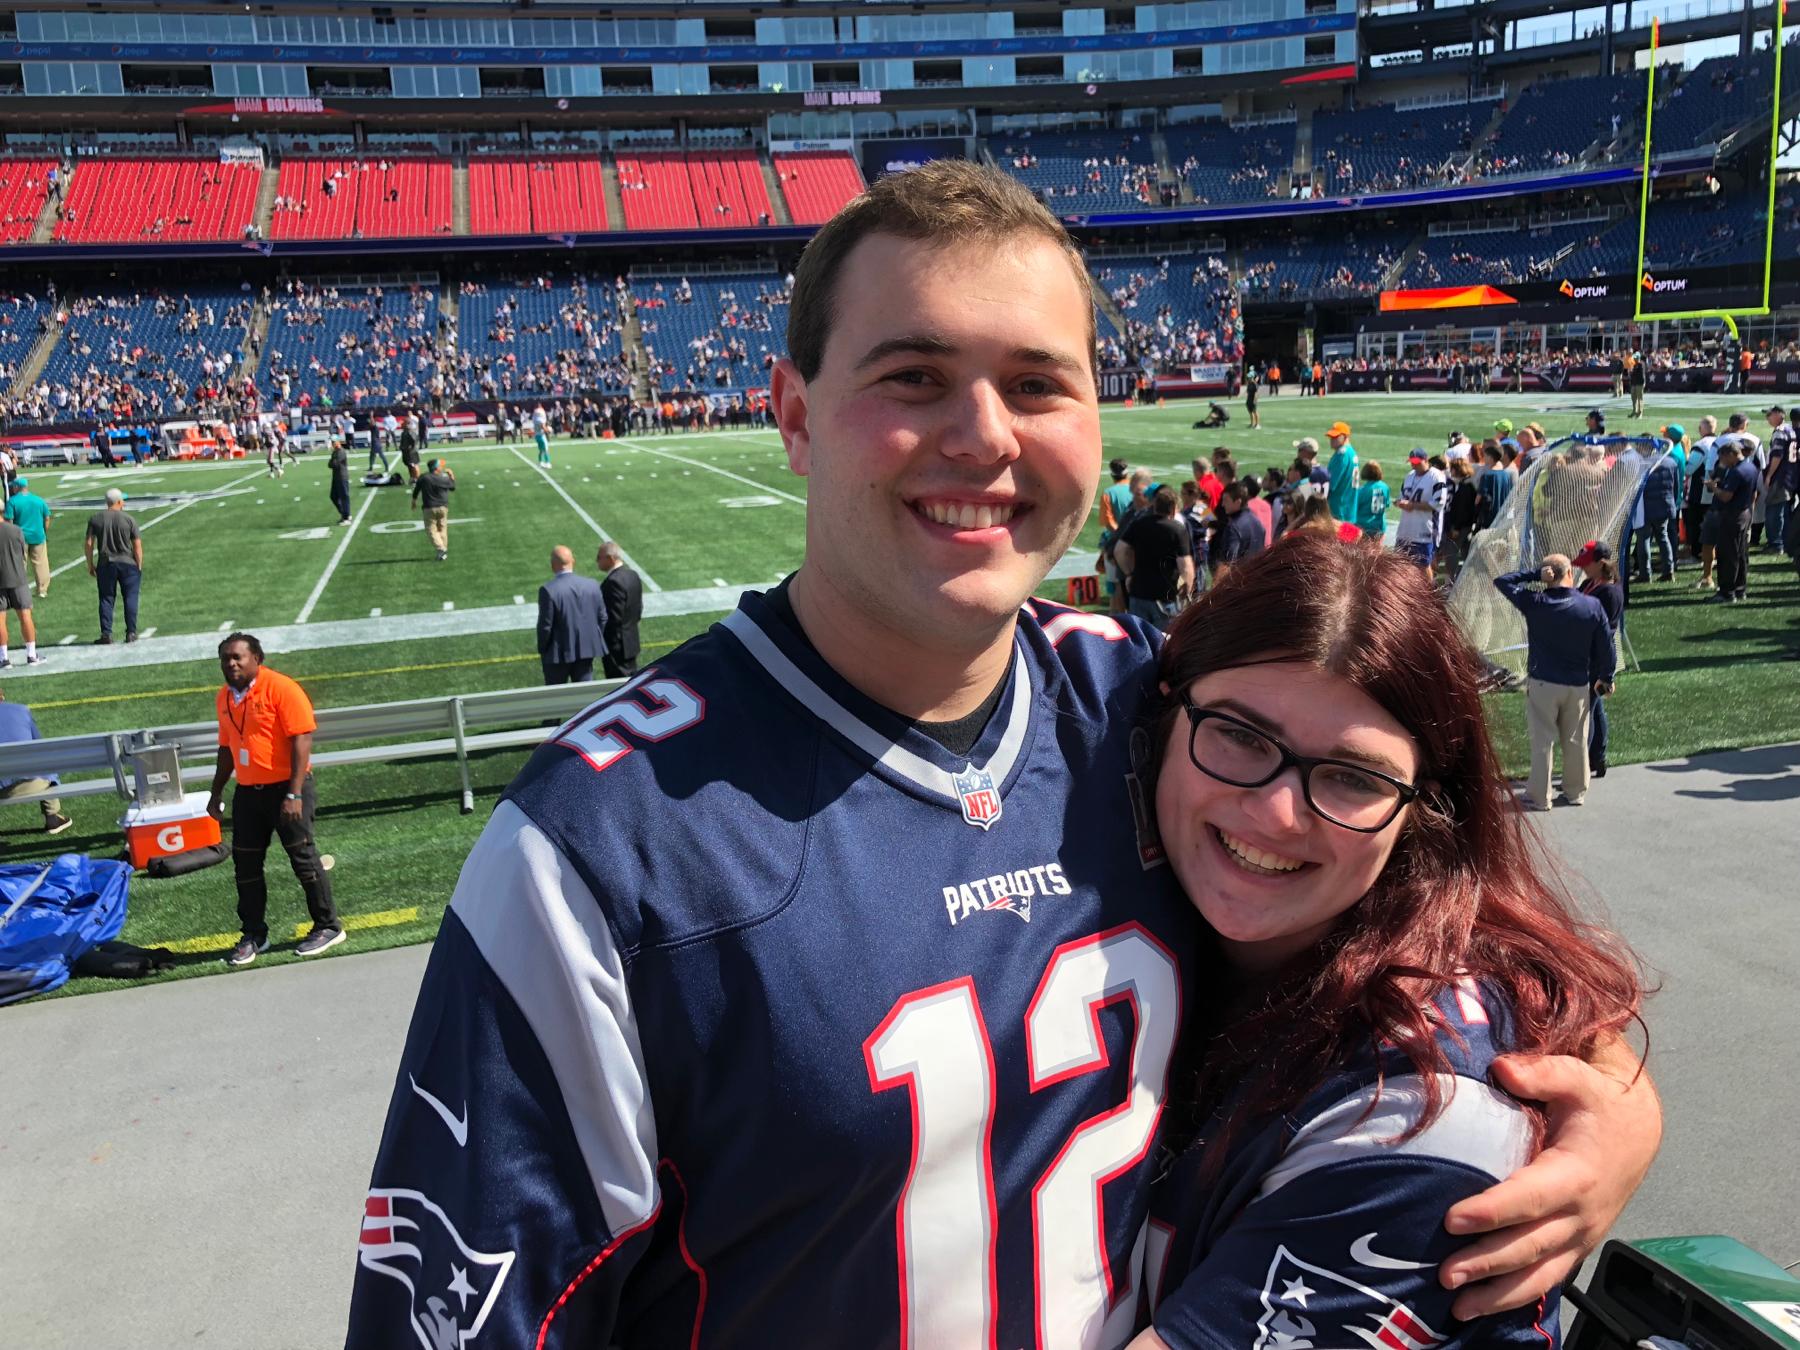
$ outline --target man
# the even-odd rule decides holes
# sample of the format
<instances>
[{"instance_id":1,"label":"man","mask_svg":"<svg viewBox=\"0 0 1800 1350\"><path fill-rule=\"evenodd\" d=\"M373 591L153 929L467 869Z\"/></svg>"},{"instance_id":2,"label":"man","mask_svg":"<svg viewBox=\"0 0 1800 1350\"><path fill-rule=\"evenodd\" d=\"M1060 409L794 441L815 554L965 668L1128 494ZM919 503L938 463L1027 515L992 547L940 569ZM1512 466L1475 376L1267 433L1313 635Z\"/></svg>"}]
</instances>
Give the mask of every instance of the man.
<instances>
[{"instance_id":1,"label":"man","mask_svg":"<svg viewBox=\"0 0 1800 1350\"><path fill-rule=\"evenodd\" d=\"M13 744L42 739L41 733L29 709L22 705L5 701L4 693L0 693L0 744ZM57 784L56 775L0 781L0 800L47 792ZM72 819L61 813L59 799L48 798L38 802L42 815L44 833L51 835L61 834L72 826Z\"/></svg>"},{"instance_id":2,"label":"man","mask_svg":"<svg viewBox=\"0 0 1800 1350\"><path fill-rule=\"evenodd\" d=\"M36 633L28 575L26 544L21 528L8 519L0 519L0 669L10 666L8 611L17 611L26 651L26 664L39 665L42 659L36 651Z\"/></svg>"},{"instance_id":3,"label":"man","mask_svg":"<svg viewBox=\"0 0 1800 1350\"><path fill-rule=\"evenodd\" d=\"M1293 442L1296 459L1305 469L1304 481L1328 487L1331 481L1331 474L1327 468L1317 462L1320 448L1316 439L1305 437Z\"/></svg>"},{"instance_id":4,"label":"man","mask_svg":"<svg viewBox=\"0 0 1800 1350\"><path fill-rule=\"evenodd\" d=\"M1642 515L1633 521L1633 577L1637 582L1650 582L1650 548L1654 542L1657 556L1657 581L1672 581L1675 568L1674 531L1684 485L1681 466L1685 461L1685 428L1677 423L1663 427L1663 436L1671 442L1671 450L1665 454L1652 453L1650 466L1645 475L1637 510Z\"/></svg>"},{"instance_id":5,"label":"man","mask_svg":"<svg viewBox=\"0 0 1800 1350\"><path fill-rule=\"evenodd\" d=\"M1100 493L1099 508L1101 529L1098 566L1103 575L1105 595L1109 612L1123 612L1124 594L1117 566L1112 555L1112 547L1130 502L1129 465L1124 458L1115 458L1109 462L1110 485Z\"/></svg>"},{"instance_id":6,"label":"man","mask_svg":"<svg viewBox=\"0 0 1800 1350\"><path fill-rule=\"evenodd\" d=\"M552 578L540 587L538 595L537 646L546 686L592 681L594 660L604 652L603 629L608 615L599 582L575 573L572 550L559 544L551 550Z\"/></svg>"},{"instance_id":7,"label":"man","mask_svg":"<svg viewBox=\"0 0 1800 1350\"><path fill-rule=\"evenodd\" d=\"M1561 751L1563 792L1557 805L1582 806L1588 786L1590 695L1609 695L1615 667L1614 645L1607 617L1599 602L1573 588L1573 567L1567 555L1551 554L1541 567L1497 576L1494 585L1525 617L1528 639L1526 704L1531 751L1527 804L1532 810L1549 810L1553 753ZM1526 589L1533 583L1542 583L1542 590Z\"/></svg>"},{"instance_id":8,"label":"man","mask_svg":"<svg viewBox=\"0 0 1800 1350\"><path fill-rule=\"evenodd\" d=\"M1150 513L1138 517L1115 544L1115 555L1127 582L1130 612L1159 630L1163 630L1179 611L1182 599L1194 595L1195 569L1188 529L1175 519L1179 502L1175 490L1164 485L1153 493Z\"/></svg>"},{"instance_id":9,"label":"man","mask_svg":"<svg viewBox=\"0 0 1800 1350\"><path fill-rule=\"evenodd\" d=\"M1632 353L1627 356L1627 368L1626 381L1631 401L1631 417L1642 418L1647 380L1647 367L1640 353Z\"/></svg>"},{"instance_id":10,"label":"man","mask_svg":"<svg viewBox=\"0 0 1800 1350\"><path fill-rule=\"evenodd\" d=\"M1533 422L1520 429L1517 437L1520 449L1515 466L1517 474L1524 474L1548 445L1548 437L1541 425Z\"/></svg>"},{"instance_id":11,"label":"man","mask_svg":"<svg viewBox=\"0 0 1800 1350\"><path fill-rule=\"evenodd\" d=\"M1247 508L1252 492L1249 481L1233 479L1222 494L1208 559L1209 567L1214 583L1223 577L1231 565L1253 556L1263 550L1265 537L1263 528Z\"/></svg>"},{"instance_id":12,"label":"man","mask_svg":"<svg viewBox=\"0 0 1800 1350\"><path fill-rule=\"evenodd\" d=\"M224 684L215 696L220 744L207 812L223 821L222 795L235 772L237 780L231 811L232 854L242 936L224 960L229 967L248 966L269 946L265 858L272 836L280 840L304 894L313 925L295 949L300 956L318 955L346 938L334 907L331 884L313 837L315 794L310 768L315 720L312 703L296 681L262 664L264 652L258 638L246 633L232 633L219 644L218 653Z\"/></svg>"},{"instance_id":13,"label":"man","mask_svg":"<svg viewBox=\"0 0 1800 1350\"><path fill-rule=\"evenodd\" d=\"M1332 452L1327 468L1329 480L1328 499L1332 514L1342 521L1354 521L1359 472L1358 454L1350 441L1351 429L1348 423L1340 421L1328 427L1327 436Z\"/></svg>"},{"instance_id":14,"label":"man","mask_svg":"<svg viewBox=\"0 0 1800 1350\"><path fill-rule=\"evenodd\" d=\"M643 608L643 583L639 575L627 564L617 543L609 539L600 544L595 563L602 573L601 590L605 605L603 671L607 678L628 678L636 673L640 648L639 629Z\"/></svg>"},{"instance_id":15,"label":"man","mask_svg":"<svg viewBox=\"0 0 1800 1350\"><path fill-rule=\"evenodd\" d=\"M330 500L340 515L339 526L348 526L351 522L351 516L348 450L340 441L332 445L328 460L330 475Z\"/></svg>"},{"instance_id":16,"label":"man","mask_svg":"<svg viewBox=\"0 0 1800 1350\"><path fill-rule=\"evenodd\" d=\"M47 598L51 580L47 543L47 524L52 518L47 502L29 489L29 480L20 476L12 481L3 517L19 526L25 540L28 564L35 577L36 591L38 599Z\"/></svg>"},{"instance_id":17,"label":"man","mask_svg":"<svg viewBox=\"0 0 1800 1350\"><path fill-rule=\"evenodd\" d=\"M105 492L105 508L89 517L83 546L88 573L98 581L100 645L111 644L115 601L122 592L127 644L137 641L139 598L143 565L143 549L138 524L124 509L125 494L115 487Z\"/></svg>"},{"instance_id":18,"label":"man","mask_svg":"<svg viewBox=\"0 0 1800 1350\"><path fill-rule=\"evenodd\" d=\"M1766 542L1767 551L1772 554L1781 553L1788 520L1794 509L1795 498L1800 489L1800 447L1797 443L1795 427L1782 407L1777 405L1765 409L1765 417L1771 429L1768 444L1768 466L1764 487Z\"/></svg>"},{"instance_id":19,"label":"man","mask_svg":"<svg viewBox=\"0 0 1800 1350\"><path fill-rule=\"evenodd\" d=\"M1191 468L1195 476L1196 489L1210 511L1216 510L1219 498L1223 490L1224 482L1217 474L1215 466L1220 462L1229 460L1229 452L1226 447L1221 446L1213 448L1210 458L1197 456L1191 462Z\"/></svg>"},{"instance_id":20,"label":"man","mask_svg":"<svg viewBox=\"0 0 1800 1350\"><path fill-rule=\"evenodd\" d=\"M1404 480L1397 505L1401 513L1396 526L1395 549L1410 557L1430 578L1440 539L1438 527L1448 489L1447 478L1430 464L1422 448L1415 447L1409 454L1409 471Z\"/></svg>"},{"instance_id":21,"label":"man","mask_svg":"<svg viewBox=\"0 0 1800 1350\"><path fill-rule=\"evenodd\" d=\"M1712 491L1712 516L1718 522L1713 531L1716 542L1717 588L1709 603L1732 603L1745 600L1747 592L1747 560L1750 547L1751 510L1761 477L1745 455L1745 446L1738 437L1719 437L1716 472L1709 485Z\"/></svg>"},{"instance_id":22,"label":"man","mask_svg":"<svg viewBox=\"0 0 1800 1350\"><path fill-rule=\"evenodd\" d=\"M449 514L448 501L456 486L454 475L447 467L443 459L439 458L432 461L428 472L414 478L411 495L412 501L422 507L425 530L439 562L447 560Z\"/></svg>"},{"instance_id":23,"label":"man","mask_svg":"<svg viewBox=\"0 0 1800 1350\"><path fill-rule=\"evenodd\" d=\"M1091 294L1084 265L1057 221L1016 181L967 161L938 161L878 180L814 236L800 262L770 399L792 468L809 479L801 569L571 722L516 780L471 854L431 956L365 1207L347 1350L395 1346L424 1335L510 1345L688 1344L703 1320L713 1350L792 1343L952 1347L1038 1343L1041 1329L1078 1350L1121 1345L1133 1328L1157 1125L1193 955L1192 915L1130 809L1128 739L1154 672L1142 625L1030 600L1087 520L1101 463ZM1575 1226L1609 1220L1618 1189ZM1568 1269L1569 1252L1525 1283Z\"/></svg>"},{"instance_id":24,"label":"man","mask_svg":"<svg viewBox=\"0 0 1800 1350\"><path fill-rule=\"evenodd\" d=\"M1717 465L1718 443L1716 418L1706 414L1697 423L1698 437L1694 444L1689 471L1691 484L1698 484L1698 492L1687 499L1693 511L1687 518L1690 548L1701 563L1701 576L1694 589L1715 590L1714 571L1716 552L1718 519L1711 510L1712 498L1711 482Z\"/></svg>"}]
</instances>

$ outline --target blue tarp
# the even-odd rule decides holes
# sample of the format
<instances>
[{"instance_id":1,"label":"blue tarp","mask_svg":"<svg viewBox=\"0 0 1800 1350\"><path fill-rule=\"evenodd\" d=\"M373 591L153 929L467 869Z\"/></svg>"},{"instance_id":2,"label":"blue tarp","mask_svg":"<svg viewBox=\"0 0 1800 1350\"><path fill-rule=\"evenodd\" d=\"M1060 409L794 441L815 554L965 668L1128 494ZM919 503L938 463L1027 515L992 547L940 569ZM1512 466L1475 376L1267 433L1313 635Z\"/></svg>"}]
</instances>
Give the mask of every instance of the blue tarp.
<instances>
[{"instance_id":1,"label":"blue tarp","mask_svg":"<svg viewBox=\"0 0 1800 1350\"><path fill-rule=\"evenodd\" d=\"M57 989L68 980L74 961L95 946L118 936L126 919L131 867L125 862L96 860L82 854L68 853L46 863L0 865L0 1005Z\"/></svg>"}]
</instances>

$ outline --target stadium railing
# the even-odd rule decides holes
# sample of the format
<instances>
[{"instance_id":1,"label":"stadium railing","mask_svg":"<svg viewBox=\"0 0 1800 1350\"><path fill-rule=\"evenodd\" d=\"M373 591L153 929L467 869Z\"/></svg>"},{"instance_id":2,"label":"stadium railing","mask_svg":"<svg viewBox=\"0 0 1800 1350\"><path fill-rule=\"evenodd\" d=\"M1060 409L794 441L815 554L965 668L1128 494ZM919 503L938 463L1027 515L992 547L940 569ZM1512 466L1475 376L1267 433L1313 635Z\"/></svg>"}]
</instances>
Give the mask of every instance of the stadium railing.
<instances>
[{"instance_id":1,"label":"stadium railing","mask_svg":"<svg viewBox=\"0 0 1800 1350\"><path fill-rule=\"evenodd\" d=\"M460 779L462 814L475 810L467 756L486 750L539 745L554 728L624 681L615 681L536 687L317 710L313 762L315 769L454 755ZM47 792L0 799L0 805L113 793L128 801L132 796L131 755L151 746L176 746L183 761L182 782L209 782L214 771L218 744L216 719L200 722L0 744L0 782L54 776L102 774L63 782ZM333 743L346 748L320 751L315 748Z\"/></svg>"}]
</instances>

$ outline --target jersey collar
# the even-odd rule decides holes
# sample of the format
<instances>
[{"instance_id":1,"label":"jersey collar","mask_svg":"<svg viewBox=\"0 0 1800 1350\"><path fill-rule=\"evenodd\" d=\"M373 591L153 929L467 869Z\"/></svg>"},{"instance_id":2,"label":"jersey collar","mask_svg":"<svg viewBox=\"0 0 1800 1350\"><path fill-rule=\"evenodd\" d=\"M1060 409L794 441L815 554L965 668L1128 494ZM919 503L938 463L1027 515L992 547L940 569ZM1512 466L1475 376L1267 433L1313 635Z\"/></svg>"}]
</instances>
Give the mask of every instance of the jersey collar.
<instances>
[{"instance_id":1,"label":"jersey collar","mask_svg":"<svg viewBox=\"0 0 1800 1350\"><path fill-rule=\"evenodd\" d=\"M953 810L964 811L964 799L955 780L972 769L986 774L1003 797L1021 766L1029 733L1033 688L1029 665L1015 642L1007 691L967 760L952 755L933 739L855 689L767 607L759 593L748 593L722 624L761 668L808 712L871 759L875 768Z\"/></svg>"}]
</instances>

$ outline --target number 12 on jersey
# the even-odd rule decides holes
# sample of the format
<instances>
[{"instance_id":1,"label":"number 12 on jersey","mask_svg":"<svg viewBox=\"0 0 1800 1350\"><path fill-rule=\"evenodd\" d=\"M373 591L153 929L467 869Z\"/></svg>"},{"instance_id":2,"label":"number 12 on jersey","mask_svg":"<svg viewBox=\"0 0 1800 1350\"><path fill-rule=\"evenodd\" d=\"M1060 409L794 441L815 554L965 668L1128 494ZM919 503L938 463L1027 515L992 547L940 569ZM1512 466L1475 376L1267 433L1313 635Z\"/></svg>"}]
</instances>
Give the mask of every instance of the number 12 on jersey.
<instances>
[{"instance_id":1,"label":"number 12 on jersey","mask_svg":"<svg viewBox=\"0 0 1800 1350\"><path fill-rule=\"evenodd\" d=\"M1116 1287L1107 1248L1101 1187L1141 1164L1153 1143L1182 1016L1178 966L1170 951L1136 923L1057 947L1024 1014L1030 1088L1034 1093L1109 1065L1098 1013L1115 1002L1130 1005L1134 1022L1129 1083L1125 1099L1079 1123L1033 1186L1035 1317L1039 1350L1095 1350L1123 1343L1132 1328L1137 1302L1130 1274ZM996 1254L998 1222L992 1144L997 1084L992 1046L972 976L903 995L863 1045L871 1086L876 1093L905 1087L910 1095L913 1139L911 1165L895 1218L903 1347L996 1347L999 1299ZM1140 1234L1129 1259L1135 1269L1144 1240Z\"/></svg>"}]
</instances>

